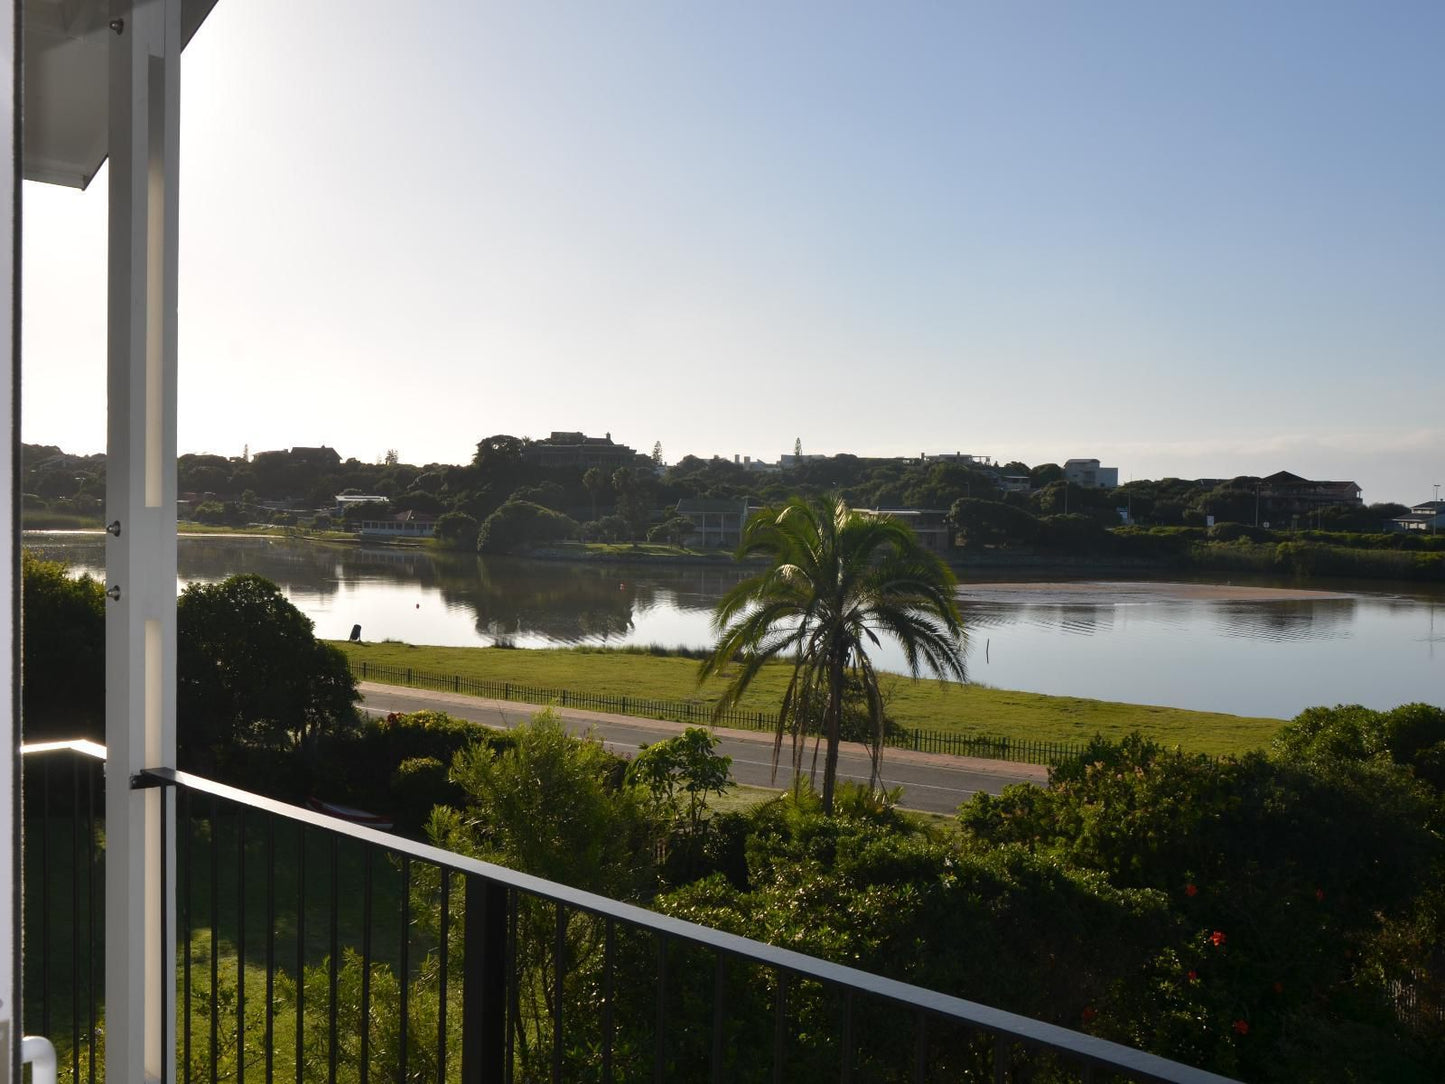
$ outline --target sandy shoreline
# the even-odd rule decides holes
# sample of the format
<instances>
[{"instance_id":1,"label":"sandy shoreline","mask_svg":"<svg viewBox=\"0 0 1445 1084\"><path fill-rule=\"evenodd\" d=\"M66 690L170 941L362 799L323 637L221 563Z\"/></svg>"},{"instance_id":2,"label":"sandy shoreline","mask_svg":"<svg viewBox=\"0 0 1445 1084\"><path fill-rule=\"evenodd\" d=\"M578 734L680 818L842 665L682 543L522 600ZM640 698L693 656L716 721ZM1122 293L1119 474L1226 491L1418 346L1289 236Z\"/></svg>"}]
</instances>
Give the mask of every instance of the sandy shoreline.
<instances>
[{"instance_id":1,"label":"sandy shoreline","mask_svg":"<svg viewBox=\"0 0 1445 1084\"><path fill-rule=\"evenodd\" d=\"M1086 582L1030 582L967 584L960 587L958 596L961 601L1008 601L1065 603L1073 601L1093 605L1151 602L1228 601L1269 602L1346 600L1355 597L1349 593L1299 588L1280 588L1225 584L1124 581L1090 581Z\"/></svg>"}]
</instances>

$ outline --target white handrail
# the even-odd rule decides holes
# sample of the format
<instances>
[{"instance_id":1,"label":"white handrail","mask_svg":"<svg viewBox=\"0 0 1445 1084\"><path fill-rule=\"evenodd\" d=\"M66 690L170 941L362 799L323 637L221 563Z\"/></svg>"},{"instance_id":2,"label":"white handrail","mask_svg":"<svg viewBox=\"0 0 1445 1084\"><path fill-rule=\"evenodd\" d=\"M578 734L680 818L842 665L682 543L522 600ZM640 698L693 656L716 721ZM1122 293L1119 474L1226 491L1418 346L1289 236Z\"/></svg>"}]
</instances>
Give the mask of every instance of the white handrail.
<instances>
[{"instance_id":1,"label":"white handrail","mask_svg":"<svg viewBox=\"0 0 1445 1084\"><path fill-rule=\"evenodd\" d=\"M23 1036L21 1050L21 1064L32 1063L31 1084L57 1084L57 1058L55 1048L48 1039L40 1036Z\"/></svg>"}]
</instances>

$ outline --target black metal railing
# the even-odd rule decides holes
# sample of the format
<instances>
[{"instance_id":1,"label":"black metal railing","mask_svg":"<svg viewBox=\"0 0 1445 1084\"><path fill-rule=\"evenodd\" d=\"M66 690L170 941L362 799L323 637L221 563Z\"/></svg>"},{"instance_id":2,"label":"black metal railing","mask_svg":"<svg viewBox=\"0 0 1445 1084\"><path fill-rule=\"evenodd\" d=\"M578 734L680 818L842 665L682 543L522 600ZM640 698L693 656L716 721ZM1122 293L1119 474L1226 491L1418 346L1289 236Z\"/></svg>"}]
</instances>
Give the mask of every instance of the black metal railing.
<instances>
[{"instance_id":1,"label":"black metal railing","mask_svg":"<svg viewBox=\"0 0 1445 1084\"><path fill-rule=\"evenodd\" d=\"M23 782L24 848L23 910L24 922L23 1016L27 1031L50 1038L59 1051L58 1080L78 1084L103 1078L102 1000L104 980L103 937L104 747L88 741L41 743L25 747Z\"/></svg>"},{"instance_id":2,"label":"black metal railing","mask_svg":"<svg viewBox=\"0 0 1445 1084\"><path fill-rule=\"evenodd\" d=\"M179 1081L528 1081L1139 1080L1202 1084L1224 1078L1073 1031L687 922L169 769L140 773L134 785L157 786L176 812L177 1074ZM72 997L71 1022L44 1016L61 1040L64 1080L97 1080L98 985ZM27 800L53 801L69 767L46 767L52 749L26 755ZM40 1003L56 998L54 970L27 951L26 992ZM100 929L91 917L102 895L72 889L70 930ZM72 816L78 824L98 824L79 767ZM26 877L46 876L30 862Z\"/></svg>"},{"instance_id":3,"label":"black metal railing","mask_svg":"<svg viewBox=\"0 0 1445 1084\"><path fill-rule=\"evenodd\" d=\"M548 704L691 724L711 724L755 731L771 731L777 726L776 714L733 707L716 713L712 704L703 701L601 694L535 686L504 681L480 680L414 668L372 663L364 660L351 664L360 679L538 705ZM887 747L928 752L1053 766L1081 754L1085 746L1078 744L959 733L894 726L885 737Z\"/></svg>"}]
</instances>

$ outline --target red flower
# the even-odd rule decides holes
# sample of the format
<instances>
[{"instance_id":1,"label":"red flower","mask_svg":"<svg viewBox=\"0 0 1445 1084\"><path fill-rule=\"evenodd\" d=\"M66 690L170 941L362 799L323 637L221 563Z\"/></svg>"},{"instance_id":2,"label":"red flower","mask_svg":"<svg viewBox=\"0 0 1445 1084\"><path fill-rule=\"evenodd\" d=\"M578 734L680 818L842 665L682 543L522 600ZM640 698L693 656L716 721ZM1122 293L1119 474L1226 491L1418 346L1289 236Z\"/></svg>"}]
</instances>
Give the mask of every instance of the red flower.
<instances>
[{"instance_id":1,"label":"red flower","mask_svg":"<svg viewBox=\"0 0 1445 1084\"><path fill-rule=\"evenodd\" d=\"M1282 982L1275 981L1272 988L1275 994L1282 994L1284 988Z\"/></svg>"},{"instance_id":2,"label":"red flower","mask_svg":"<svg viewBox=\"0 0 1445 1084\"><path fill-rule=\"evenodd\" d=\"M1189 982L1193 983L1198 981L1198 974L1196 970L1192 969L1187 972L1187 978Z\"/></svg>"},{"instance_id":3,"label":"red flower","mask_svg":"<svg viewBox=\"0 0 1445 1084\"><path fill-rule=\"evenodd\" d=\"M1097 1014L1096 1010L1091 1007L1085 1007L1082 1011L1082 1020L1086 1024L1092 1020Z\"/></svg>"},{"instance_id":4,"label":"red flower","mask_svg":"<svg viewBox=\"0 0 1445 1084\"><path fill-rule=\"evenodd\" d=\"M1185 887L1185 894L1189 897L1195 897L1198 893L1198 889L1196 885L1192 883L1188 883Z\"/></svg>"},{"instance_id":5,"label":"red flower","mask_svg":"<svg viewBox=\"0 0 1445 1084\"><path fill-rule=\"evenodd\" d=\"M1316 888L1314 894L1317 902L1323 902L1325 898L1325 894L1322 888Z\"/></svg>"},{"instance_id":6,"label":"red flower","mask_svg":"<svg viewBox=\"0 0 1445 1084\"><path fill-rule=\"evenodd\" d=\"M1233 1030L1241 1036L1248 1034L1249 1030L1249 1026L1248 1022L1242 1019L1236 1019L1233 1023Z\"/></svg>"},{"instance_id":7,"label":"red flower","mask_svg":"<svg viewBox=\"0 0 1445 1084\"><path fill-rule=\"evenodd\" d=\"M1216 930L1211 934L1209 939L1214 946L1218 947L1222 947L1225 943L1227 939L1226 935L1221 931Z\"/></svg>"}]
</instances>

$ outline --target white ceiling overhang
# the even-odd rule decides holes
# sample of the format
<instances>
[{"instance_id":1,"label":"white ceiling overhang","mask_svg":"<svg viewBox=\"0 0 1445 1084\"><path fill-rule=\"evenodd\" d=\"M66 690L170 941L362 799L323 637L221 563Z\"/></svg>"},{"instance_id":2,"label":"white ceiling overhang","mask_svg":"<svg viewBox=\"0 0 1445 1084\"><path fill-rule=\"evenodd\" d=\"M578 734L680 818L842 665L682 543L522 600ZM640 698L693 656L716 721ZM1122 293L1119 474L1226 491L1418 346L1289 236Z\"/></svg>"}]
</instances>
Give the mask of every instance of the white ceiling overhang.
<instances>
[{"instance_id":1,"label":"white ceiling overhang","mask_svg":"<svg viewBox=\"0 0 1445 1084\"><path fill-rule=\"evenodd\" d=\"M84 189L108 155L108 61L111 32L108 0L24 0L23 105L23 176L27 179ZM181 0L182 46L188 43L217 0Z\"/></svg>"}]
</instances>

